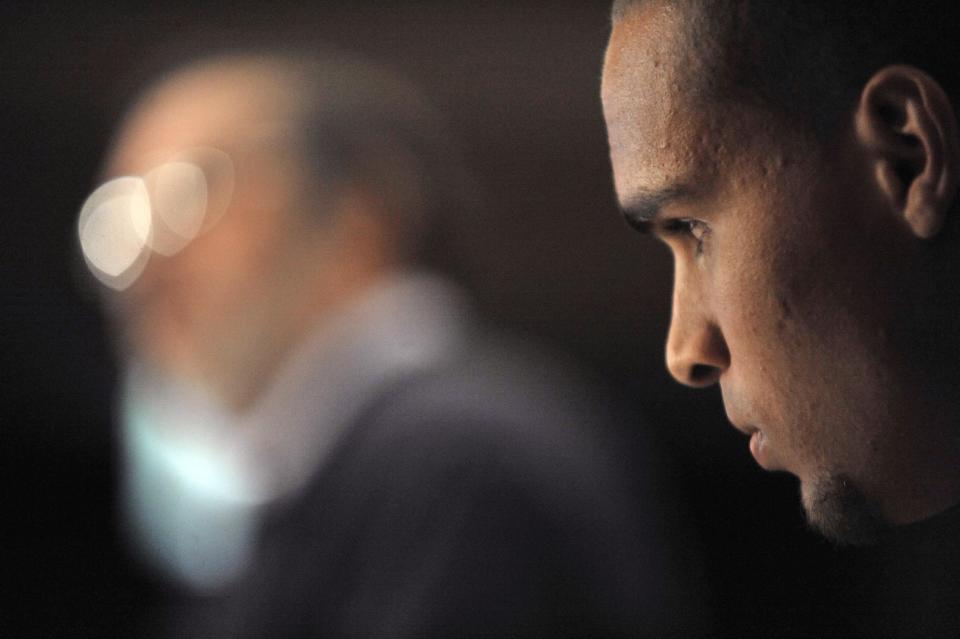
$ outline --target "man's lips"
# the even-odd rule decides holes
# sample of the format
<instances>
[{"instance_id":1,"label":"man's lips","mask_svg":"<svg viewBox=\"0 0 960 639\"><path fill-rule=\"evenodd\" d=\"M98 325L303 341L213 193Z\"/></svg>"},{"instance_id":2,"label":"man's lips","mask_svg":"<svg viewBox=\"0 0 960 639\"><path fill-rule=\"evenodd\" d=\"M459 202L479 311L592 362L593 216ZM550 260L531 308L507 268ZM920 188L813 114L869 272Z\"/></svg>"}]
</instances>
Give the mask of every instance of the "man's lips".
<instances>
[{"instance_id":1,"label":"man's lips","mask_svg":"<svg viewBox=\"0 0 960 639\"><path fill-rule=\"evenodd\" d=\"M749 444L750 451L755 460L761 467L766 468L765 460L765 438L763 432L759 430L754 430L751 434Z\"/></svg>"},{"instance_id":2,"label":"man's lips","mask_svg":"<svg viewBox=\"0 0 960 639\"><path fill-rule=\"evenodd\" d=\"M757 464L766 470L777 470L778 467L772 458L765 433L760 429L754 426L746 425L746 426L733 423L736 429L749 436L749 449Z\"/></svg>"}]
</instances>

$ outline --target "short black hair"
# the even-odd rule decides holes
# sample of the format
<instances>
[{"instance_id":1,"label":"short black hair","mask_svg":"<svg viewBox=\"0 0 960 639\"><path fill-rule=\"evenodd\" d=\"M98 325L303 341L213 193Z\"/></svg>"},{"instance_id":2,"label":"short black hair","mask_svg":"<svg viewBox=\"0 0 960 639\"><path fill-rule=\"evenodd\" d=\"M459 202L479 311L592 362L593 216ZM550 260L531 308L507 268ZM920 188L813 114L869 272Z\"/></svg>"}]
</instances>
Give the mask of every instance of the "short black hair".
<instances>
[{"instance_id":1,"label":"short black hair","mask_svg":"<svg viewBox=\"0 0 960 639\"><path fill-rule=\"evenodd\" d=\"M854 2L827 0L615 0L612 20L618 21L639 6L656 1L683 11L688 54L696 63L694 70L711 83L704 90L713 97L731 97L737 100L751 100L821 134L831 134L854 107L864 84L877 70L892 64L910 64L932 75L956 105L960 99L960 67L954 55L960 6L956 0L860 0Z\"/></svg>"}]
</instances>

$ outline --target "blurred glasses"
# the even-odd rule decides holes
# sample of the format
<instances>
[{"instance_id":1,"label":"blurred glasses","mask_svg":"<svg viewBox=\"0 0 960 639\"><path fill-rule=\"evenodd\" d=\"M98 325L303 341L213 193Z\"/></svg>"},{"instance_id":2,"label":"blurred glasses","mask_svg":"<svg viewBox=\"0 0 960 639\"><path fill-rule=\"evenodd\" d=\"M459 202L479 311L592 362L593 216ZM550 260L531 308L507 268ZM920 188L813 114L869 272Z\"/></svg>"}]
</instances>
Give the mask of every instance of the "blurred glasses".
<instances>
[{"instance_id":1,"label":"blurred glasses","mask_svg":"<svg viewBox=\"0 0 960 639\"><path fill-rule=\"evenodd\" d=\"M124 290L134 283L146 266L152 253L171 256L182 250L192 240L212 227L224 213L232 195L234 186L234 167L231 158L225 153L214 148L202 147L184 151L140 176L124 176L109 180L96 189L86 200L79 214L77 229L81 250L87 267L102 284L114 290Z\"/></svg>"}]
</instances>

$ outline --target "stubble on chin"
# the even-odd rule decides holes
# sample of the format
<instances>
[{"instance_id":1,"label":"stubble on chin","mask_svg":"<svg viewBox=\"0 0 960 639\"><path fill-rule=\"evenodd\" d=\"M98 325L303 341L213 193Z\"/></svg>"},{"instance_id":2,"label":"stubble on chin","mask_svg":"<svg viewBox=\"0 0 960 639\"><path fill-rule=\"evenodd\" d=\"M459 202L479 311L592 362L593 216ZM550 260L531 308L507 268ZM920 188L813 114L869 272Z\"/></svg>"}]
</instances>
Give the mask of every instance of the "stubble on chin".
<instances>
[{"instance_id":1,"label":"stubble on chin","mask_svg":"<svg viewBox=\"0 0 960 639\"><path fill-rule=\"evenodd\" d=\"M801 497L808 525L812 529L835 543L842 545L868 545L876 542L879 538L890 526L881 515L878 509L849 477L843 474L823 473L801 483Z\"/></svg>"}]
</instances>

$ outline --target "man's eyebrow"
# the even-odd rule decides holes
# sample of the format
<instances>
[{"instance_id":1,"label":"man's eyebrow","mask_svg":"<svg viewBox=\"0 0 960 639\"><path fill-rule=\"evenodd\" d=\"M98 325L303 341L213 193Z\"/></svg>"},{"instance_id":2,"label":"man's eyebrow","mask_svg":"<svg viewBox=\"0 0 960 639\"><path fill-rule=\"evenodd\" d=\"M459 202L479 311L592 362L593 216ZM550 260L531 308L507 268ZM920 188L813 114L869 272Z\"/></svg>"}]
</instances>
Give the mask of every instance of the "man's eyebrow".
<instances>
[{"instance_id":1,"label":"man's eyebrow","mask_svg":"<svg viewBox=\"0 0 960 639\"><path fill-rule=\"evenodd\" d=\"M653 190L642 190L633 194L621 203L621 210L625 219L630 226L642 233L650 233L664 206L671 202L691 195L692 189L682 185L674 185L665 188Z\"/></svg>"}]
</instances>

